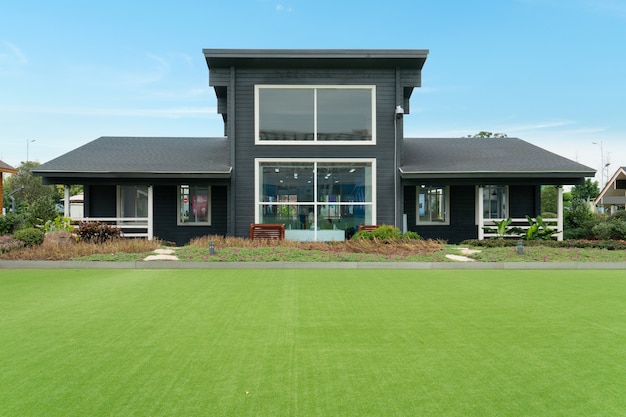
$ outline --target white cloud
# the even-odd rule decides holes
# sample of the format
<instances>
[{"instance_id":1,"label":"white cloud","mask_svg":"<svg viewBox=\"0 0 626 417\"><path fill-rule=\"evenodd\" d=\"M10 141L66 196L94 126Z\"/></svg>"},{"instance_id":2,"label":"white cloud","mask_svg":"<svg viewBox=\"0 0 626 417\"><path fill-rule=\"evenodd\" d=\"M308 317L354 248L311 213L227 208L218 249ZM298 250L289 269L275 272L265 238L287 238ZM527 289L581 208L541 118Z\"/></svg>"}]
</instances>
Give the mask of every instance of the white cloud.
<instances>
[{"instance_id":1,"label":"white cloud","mask_svg":"<svg viewBox=\"0 0 626 417\"><path fill-rule=\"evenodd\" d=\"M280 12L284 12L291 13L293 10L293 8L289 6L286 6L282 4L277 4L275 8L276 8L276 11Z\"/></svg>"},{"instance_id":2,"label":"white cloud","mask_svg":"<svg viewBox=\"0 0 626 417\"><path fill-rule=\"evenodd\" d=\"M25 53L16 45L10 42L2 40L4 41L0 41L0 74L16 73L19 68L25 65L29 62Z\"/></svg>"}]
</instances>

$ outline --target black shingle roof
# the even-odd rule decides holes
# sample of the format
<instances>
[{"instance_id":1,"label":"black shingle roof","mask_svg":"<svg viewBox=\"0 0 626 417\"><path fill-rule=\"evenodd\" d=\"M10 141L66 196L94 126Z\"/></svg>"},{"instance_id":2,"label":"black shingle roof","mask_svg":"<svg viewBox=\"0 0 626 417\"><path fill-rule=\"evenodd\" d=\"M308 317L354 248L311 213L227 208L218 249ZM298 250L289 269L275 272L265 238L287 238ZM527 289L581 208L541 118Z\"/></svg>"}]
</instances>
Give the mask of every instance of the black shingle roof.
<instances>
[{"instance_id":1,"label":"black shingle roof","mask_svg":"<svg viewBox=\"0 0 626 417\"><path fill-rule=\"evenodd\" d=\"M400 169L403 178L503 178L582 178L595 175L595 170L519 139L515 138L406 138L403 142L403 163Z\"/></svg>"},{"instance_id":2,"label":"black shingle roof","mask_svg":"<svg viewBox=\"0 0 626 417\"><path fill-rule=\"evenodd\" d=\"M101 137L37 167L33 172L43 177L76 176L87 173L91 178L99 175L130 176L165 176L228 177L231 171L229 147L227 138L151 137Z\"/></svg>"}]
</instances>

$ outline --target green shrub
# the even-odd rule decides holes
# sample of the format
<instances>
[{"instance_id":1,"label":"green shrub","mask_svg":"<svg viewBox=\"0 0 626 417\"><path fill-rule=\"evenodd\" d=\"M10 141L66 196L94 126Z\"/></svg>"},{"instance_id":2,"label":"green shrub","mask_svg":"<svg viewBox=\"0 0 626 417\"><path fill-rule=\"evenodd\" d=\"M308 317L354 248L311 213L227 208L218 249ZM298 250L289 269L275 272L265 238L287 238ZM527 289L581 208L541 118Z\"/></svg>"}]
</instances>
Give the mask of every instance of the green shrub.
<instances>
[{"instance_id":1,"label":"green shrub","mask_svg":"<svg viewBox=\"0 0 626 417\"><path fill-rule=\"evenodd\" d=\"M49 220L44 223L43 228L45 232L59 231L74 232L74 227L70 218L66 217L56 216L53 220Z\"/></svg>"},{"instance_id":2,"label":"green shrub","mask_svg":"<svg viewBox=\"0 0 626 417\"><path fill-rule=\"evenodd\" d=\"M44 240L45 233L41 230L37 228L25 228L19 230L15 232L13 237L18 240L24 242L26 246L33 246L42 244Z\"/></svg>"},{"instance_id":3,"label":"green shrub","mask_svg":"<svg viewBox=\"0 0 626 417\"><path fill-rule=\"evenodd\" d=\"M41 197L29 204L28 208L25 212L26 224L32 226L43 225L49 220L53 219L59 214L56 210L55 203L52 197Z\"/></svg>"},{"instance_id":4,"label":"green shrub","mask_svg":"<svg viewBox=\"0 0 626 417\"><path fill-rule=\"evenodd\" d=\"M402 234L402 239L413 240L420 240L421 238L421 236L417 233L412 231L408 231Z\"/></svg>"},{"instance_id":5,"label":"green shrub","mask_svg":"<svg viewBox=\"0 0 626 417\"><path fill-rule=\"evenodd\" d=\"M17 230L24 225L24 217L13 213L9 213L3 216L0 216L0 234L4 235L8 235L13 234Z\"/></svg>"},{"instance_id":6,"label":"green shrub","mask_svg":"<svg viewBox=\"0 0 626 417\"><path fill-rule=\"evenodd\" d=\"M612 221L617 220L622 221L626 221L626 210L620 210L618 211L617 211L610 216L610 220Z\"/></svg>"},{"instance_id":7,"label":"green shrub","mask_svg":"<svg viewBox=\"0 0 626 417\"><path fill-rule=\"evenodd\" d=\"M387 225L382 225L372 230L363 230L356 233L351 239L358 240L395 240L400 239L402 235L401 231L397 228L393 226Z\"/></svg>"},{"instance_id":8,"label":"green shrub","mask_svg":"<svg viewBox=\"0 0 626 417\"><path fill-rule=\"evenodd\" d=\"M105 223L89 221L81 221L79 227L76 233L80 240L97 243L102 243L120 237L121 233L120 229L111 226Z\"/></svg>"},{"instance_id":9,"label":"green shrub","mask_svg":"<svg viewBox=\"0 0 626 417\"><path fill-rule=\"evenodd\" d=\"M399 239L401 236L401 231L397 228L393 226L387 225L381 225L381 226L371 231L374 238L380 240L384 240Z\"/></svg>"}]
</instances>

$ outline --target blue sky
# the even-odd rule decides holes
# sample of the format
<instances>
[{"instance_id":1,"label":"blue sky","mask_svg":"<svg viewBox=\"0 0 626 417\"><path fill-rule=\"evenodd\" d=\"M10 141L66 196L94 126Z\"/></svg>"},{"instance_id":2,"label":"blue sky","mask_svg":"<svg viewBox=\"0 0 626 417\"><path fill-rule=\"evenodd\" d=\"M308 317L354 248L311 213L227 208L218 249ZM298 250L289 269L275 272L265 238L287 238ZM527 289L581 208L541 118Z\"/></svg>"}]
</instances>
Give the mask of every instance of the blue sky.
<instances>
[{"instance_id":1,"label":"blue sky","mask_svg":"<svg viewBox=\"0 0 626 417\"><path fill-rule=\"evenodd\" d=\"M395 2L323 0L155 1L4 1L0 1L0 159L15 166L28 159L45 162L101 136L222 136L223 129L202 52L202 48L289 48L430 49L423 73L422 87L413 92L410 115L405 116L405 135L416 137L459 137L485 130L520 138L599 170L602 163L610 162L608 176L626 162L626 0L488 0L464 1L400 0Z\"/></svg>"}]
</instances>

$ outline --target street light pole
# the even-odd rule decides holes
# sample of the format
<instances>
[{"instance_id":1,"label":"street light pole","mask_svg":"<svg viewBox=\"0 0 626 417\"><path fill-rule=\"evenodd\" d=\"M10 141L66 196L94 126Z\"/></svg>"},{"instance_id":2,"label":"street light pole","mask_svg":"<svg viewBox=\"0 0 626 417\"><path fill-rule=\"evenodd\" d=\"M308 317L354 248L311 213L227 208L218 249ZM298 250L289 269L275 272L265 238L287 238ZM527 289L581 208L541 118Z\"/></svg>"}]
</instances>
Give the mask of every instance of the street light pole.
<instances>
[{"instance_id":1,"label":"street light pole","mask_svg":"<svg viewBox=\"0 0 626 417\"><path fill-rule=\"evenodd\" d=\"M36 141L35 139L31 140L27 139L26 142L27 147L26 160L27 164L29 161L29 144Z\"/></svg>"},{"instance_id":2,"label":"street light pole","mask_svg":"<svg viewBox=\"0 0 626 417\"><path fill-rule=\"evenodd\" d=\"M600 190L602 190L604 186L604 171L606 167L605 164L603 148L603 141L599 141L601 158L600 171ZM592 144L599 144L596 142L592 142Z\"/></svg>"}]
</instances>

